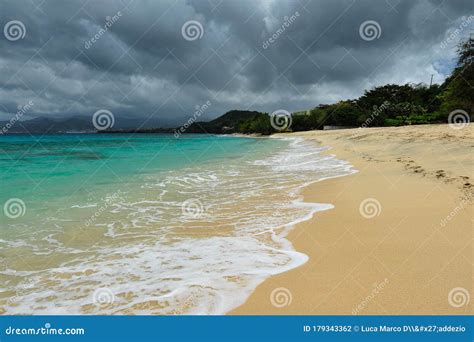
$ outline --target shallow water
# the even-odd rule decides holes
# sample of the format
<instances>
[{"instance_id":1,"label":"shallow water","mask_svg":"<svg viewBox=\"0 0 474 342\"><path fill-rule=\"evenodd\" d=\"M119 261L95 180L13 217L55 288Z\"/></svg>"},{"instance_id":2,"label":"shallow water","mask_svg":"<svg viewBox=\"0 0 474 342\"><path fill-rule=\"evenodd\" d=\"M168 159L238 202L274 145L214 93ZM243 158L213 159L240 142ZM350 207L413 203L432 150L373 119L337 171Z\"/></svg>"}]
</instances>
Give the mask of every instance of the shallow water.
<instances>
[{"instance_id":1,"label":"shallow water","mask_svg":"<svg viewBox=\"0 0 474 342\"><path fill-rule=\"evenodd\" d=\"M14 136L0 136L0 164L1 186L0 203L5 204L14 198L20 211L13 211L13 205L5 209L1 217L0 256L0 311L12 314L222 314L243 303L255 287L269 276L297 267L306 261L307 256L295 251L285 236L294 223L309 218L317 211L332 208L327 204L303 203L299 191L304 185L326 178L344 175L352 172L350 164L322 154L323 149L298 139L245 138L228 136L185 135L177 139L170 135L99 135L63 135L38 137Z\"/></svg>"}]
</instances>

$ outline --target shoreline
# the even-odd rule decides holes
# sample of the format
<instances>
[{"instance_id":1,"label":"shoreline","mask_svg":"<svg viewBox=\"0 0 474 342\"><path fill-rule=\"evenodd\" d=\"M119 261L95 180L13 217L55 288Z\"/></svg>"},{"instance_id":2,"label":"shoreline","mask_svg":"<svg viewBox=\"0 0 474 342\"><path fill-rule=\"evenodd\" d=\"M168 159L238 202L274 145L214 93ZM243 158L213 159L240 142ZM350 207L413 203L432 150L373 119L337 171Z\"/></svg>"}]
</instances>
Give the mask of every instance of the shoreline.
<instances>
[{"instance_id":1,"label":"shoreline","mask_svg":"<svg viewBox=\"0 0 474 342\"><path fill-rule=\"evenodd\" d=\"M0 300L0 313L17 314L27 313L110 314L223 314L243 304L257 286L272 275L284 273L305 263L308 255L296 251L285 237L296 223L311 219L316 212L332 208L320 203L304 203L300 191L307 183L323 177L335 177L349 173L352 166L339 160L322 156L322 150L300 138L263 140L244 138L228 139L240 149L226 151L225 160L230 160L224 170L218 162L214 167L199 164L134 179L139 188L128 192L126 182L118 190L114 181L105 188L94 188L96 194L105 194L88 199L79 196L70 202L61 200L50 207L72 210L64 232L54 232L47 242L57 240L59 246L70 247L62 241L74 241L77 224L84 224L97 244L89 247L87 238L80 241L79 248L94 258L89 260L71 255L67 267L62 268L62 259L54 255L43 259L42 263L51 266L37 271L32 261L39 258L25 253L23 257L29 267L22 277L16 276L14 268L3 276L17 293L34 277L35 291L15 299L15 303L9 303L10 293L4 294ZM170 212L162 211L160 217L162 221L148 214L157 212L157 189L181 194L181 196L160 197L160 203L169 203ZM98 285L107 296L118 299L106 307L94 306L94 295ZM59 303L75 303L66 307L54 303L49 308L41 302L48 296L48 290L53 288ZM200 198L190 209L200 215L185 216L183 206L187 200L194 199L199 190ZM154 234L160 224L168 226L172 242ZM125 263L133 270L129 274L133 281L126 283L120 277L120 268ZM134 288L142 288L153 300L138 301L134 297ZM143 220L136 223L140 228L138 237L129 229L137 212ZM116 258L110 259L101 257L95 248L108 248ZM88 282L79 283L76 274L82 274L86 269ZM149 283L149 274L159 275L153 285ZM29 202L29 213L34 213L34 203ZM218 218L213 227L208 218ZM79 289L83 295L74 296ZM191 177L196 184L187 182ZM281 190L275 192L275 185Z\"/></svg>"},{"instance_id":2,"label":"shoreline","mask_svg":"<svg viewBox=\"0 0 474 342\"><path fill-rule=\"evenodd\" d=\"M312 183L301 190L305 202L330 203L335 208L316 213L310 220L298 223L286 237L292 243L295 250L309 256L308 261L297 268L271 277L261 283L243 305L227 314L465 314L472 313L472 301L457 307L455 291L473 295L472 234L473 210L472 201L474 161L468 150L474 145L473 125L458 131L446 125L414 126L303 132L277 135L281 137L300 137L331 148L324 152L350 163L359 172Z\"/></svg>"}]
</instances>

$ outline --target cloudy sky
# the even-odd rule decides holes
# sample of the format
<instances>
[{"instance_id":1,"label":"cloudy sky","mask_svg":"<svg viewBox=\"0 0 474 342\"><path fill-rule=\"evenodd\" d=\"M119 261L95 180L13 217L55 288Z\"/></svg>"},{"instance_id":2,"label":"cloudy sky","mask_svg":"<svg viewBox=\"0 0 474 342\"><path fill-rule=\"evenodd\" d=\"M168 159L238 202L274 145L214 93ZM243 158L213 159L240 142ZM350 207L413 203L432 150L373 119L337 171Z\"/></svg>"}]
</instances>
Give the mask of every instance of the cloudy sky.
<instances>
[{"instance_id":1,"label":"cloudy sky","mask_svg":"<svg viewBox=\"0 0 474 342\"><path fill-rule=\"evenodd\" d=\"M441 83L452 68L456 44L474 29L474 2L470 0L381 0L365 1L343 0L124 0L79 1L49 0L32 1L2 0L0 4L0 23L3 33L0 38L0 119L9 119L17 110L17 106L33 101L34 105L25 117L46 116L51 117L90 116L99 109L108 109L118 118L150 118L166 124L175 124L187 119L197 107L209 101L211 105L203 115L204 119L213 118L231 109L249 109L269 112L279 109L292 111L311 108L317 105L360 96L366 88L388 83L429 82L433 73L434 82Z\"/></svg>"}]
</instances>

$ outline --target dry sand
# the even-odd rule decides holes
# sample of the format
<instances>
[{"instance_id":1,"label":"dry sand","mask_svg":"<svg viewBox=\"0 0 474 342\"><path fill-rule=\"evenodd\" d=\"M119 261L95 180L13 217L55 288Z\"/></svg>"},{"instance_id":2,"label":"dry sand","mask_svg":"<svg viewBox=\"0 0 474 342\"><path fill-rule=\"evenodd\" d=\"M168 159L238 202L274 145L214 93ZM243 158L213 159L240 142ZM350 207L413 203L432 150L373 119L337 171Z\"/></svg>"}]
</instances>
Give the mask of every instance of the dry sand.
<instances>
[{"instance_id":1,"label":"dry sand","mask_svg":"<svg viewBox=\"0 0 474 342\"><path fill-rule=\"evenodd\" d=\"M473 249L474 207L472 199L474 187L474 124L462 129L455 129L447 125L412 126L393 128L374 128L331 131L314 131L290 134L312 140L322 145L331 147L328 153L350 162L359 172L349 176L314 183L303 191L305 201L335 204L334 209L318 213L310 220L297 225L288 236L295 249L309 255L309 261L297 269L272 277L259 286L244 305L229 314L474 314ZM377 214L370 219L361 215L360 204L369 199L366 216Z\"/></svg>"}]
</instances>

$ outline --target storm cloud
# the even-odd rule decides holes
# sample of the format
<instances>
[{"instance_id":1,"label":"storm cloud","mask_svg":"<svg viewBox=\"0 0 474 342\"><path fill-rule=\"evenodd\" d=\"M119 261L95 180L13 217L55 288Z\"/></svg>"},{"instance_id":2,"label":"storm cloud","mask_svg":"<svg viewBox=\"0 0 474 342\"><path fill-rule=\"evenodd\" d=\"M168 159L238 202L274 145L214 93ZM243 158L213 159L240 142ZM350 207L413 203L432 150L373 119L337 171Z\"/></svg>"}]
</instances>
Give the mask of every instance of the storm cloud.
<instances>
[{"instance_id":1,"label":"storm cloud","mask_svg":"<svg viewBox=\"0 0 474 342\"><path fill-rule=\"evenodd\" d=\"M402 0L371 1L331 0L312 1L280 0L257 1L251 0L150 1L144 0L64 1L60 0L28 1L3 0L0 5L0 22L3 33L0 38L0 119L11 119L18 106L32 101L34 105L25 117L42 117L90 116L99 109L108 109L118 118L149 118L167 125L183 122L196 108L210 101L211 105L201 118L210 119L232 109L249 109L269 112L281 108L291 111L311 108L317 105L360 96L365 89L388 83L429 83L432 75L435 82L441 83L453 68L457 42L469 35L474 26L472 1ZM9 31L16 22L19 32Z\"/></svg>"}]
</instances>

